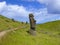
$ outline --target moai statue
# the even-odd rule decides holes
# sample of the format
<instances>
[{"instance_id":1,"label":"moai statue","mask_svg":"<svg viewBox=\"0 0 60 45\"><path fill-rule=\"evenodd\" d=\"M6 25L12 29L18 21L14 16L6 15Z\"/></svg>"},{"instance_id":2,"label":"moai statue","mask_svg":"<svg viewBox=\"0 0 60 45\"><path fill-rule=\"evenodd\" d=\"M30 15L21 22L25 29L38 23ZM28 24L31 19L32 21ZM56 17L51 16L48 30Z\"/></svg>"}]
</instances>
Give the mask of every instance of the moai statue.
<instances>
[{"instance_id":1,"label":"moai statue","mask_svg":"<svg viewBox=\"0 0 60 45\"><path fill-rule=\"evenodd\" d=\"M29 14L30 25L30 29L29 33L33 35L36 35L36 28L35 30L36 26L36 20L34 18L33 14Z\"/></svg>"}]
</instances>

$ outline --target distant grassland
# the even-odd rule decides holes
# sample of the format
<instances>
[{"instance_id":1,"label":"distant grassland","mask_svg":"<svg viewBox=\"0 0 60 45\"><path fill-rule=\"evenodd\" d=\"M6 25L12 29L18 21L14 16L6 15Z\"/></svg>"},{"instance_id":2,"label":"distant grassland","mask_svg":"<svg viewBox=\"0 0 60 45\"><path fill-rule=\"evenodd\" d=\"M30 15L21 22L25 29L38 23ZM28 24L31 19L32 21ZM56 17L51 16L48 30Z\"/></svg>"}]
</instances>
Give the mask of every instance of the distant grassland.
<instances>
[{"instance_id":1,"label":"distant grassland","mask_svg":"<svg viewBox=\"0 0 60 45\"><path fill-rule=\"evenodd\" d=\"M24 23L23 25L21 22L14 22L12 20L6 18L7 18L2 16L2 17L0 16L0 19L1 21L0 21L0 26L1 28L0 29L2 31L2 30L5 30L10 28L14 28L19 26L23 27L23 26L28 26L26 28L18 29L16 31L12 31L6 35L0 40L0 45L60 45L60 20L56 21L45 23L44 24L38 24L36 25L36 31L37 31L36 36L33 36L27 33L28 30L29 30L29 24L26 24ZM6 20L8 20L9 22L7 22L7 23L9 23L10 27L8 26L8 24L6 24ZM2 17L5 19L2 19ZM3 23L2 20L4 21Z\"/></svg>"},{"instance_id":2,"label":"distant grassland","mask_svg":"<svg viewBox=\"0 0 60 45\"><path fill-rule=\"evenodd\" d=\"M50 31L57 32L55 31L59 32L60 30L60 23L59 25L60 21L60 20L55 21L49 22L43 24L39 24L37 28L40 28L41 30Z\"/></svg>"},{"instance_id":3,"label":"distant grassland","mask_svg":"<svg viewBox=\"0 0 60 45\"><path fill-rule=\"evenodd\" d=\"M21 23L16 21L15 22L10 19L0 15L0 31L5 30L6 30L17 27L21 25Z\"/></svg>"}]
</instances>

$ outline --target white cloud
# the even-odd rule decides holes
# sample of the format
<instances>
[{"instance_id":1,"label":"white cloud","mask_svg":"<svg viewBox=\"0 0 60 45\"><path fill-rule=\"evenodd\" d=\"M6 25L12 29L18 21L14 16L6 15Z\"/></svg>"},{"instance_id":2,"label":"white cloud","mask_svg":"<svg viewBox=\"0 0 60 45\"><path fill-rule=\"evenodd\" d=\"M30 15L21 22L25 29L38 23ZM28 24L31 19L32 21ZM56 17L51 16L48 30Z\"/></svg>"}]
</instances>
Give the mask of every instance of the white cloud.
<instances>
[{"instance_id":1,"label":"white cloud","mask_svg":"<svg viewBox=\"0 0 60 45\"><path fill-rule=\"evenodd\" d=\"M4 10L6 6L6 2L0 2L0 13Z\"/></svg>"},{"instance_id":2,"label":"white cloud","mask_svg":"<svg viewBox=\"0 0 60 45\"><path fill-rule=\"evenodd\" d=\"M47 5L47 8L49 13L53 13L60 14L60 0L36 0L39 2Z\"/></svg>"},{"instance_id":3,"label":"white cloud","mask_svg":"<svg viewBox=\"0 0 60 45\"><path fill-rule=\"evenodd\" d=\"M20 16L25 16L23 17L28 16L26 15L30 12L26 10L25 7L16 5L6 5L6 8L4 8L3 12L0 13L4 15L7 14L7 16L11 17L9 16L13 17L11 16L17 16L15 15Z\"/></svg>"},{"instance_id":4,"label":"white cloud","mask_svg":"<svg viewBox=\"0 0 60 45\"><path fill-rule=\"evenodd\" d=\"M17 19L15 20L24 21L28 21L28 17L29 13L33 13L35 17L35 18L37 21L37 23L42 23L53 20L57 19L60 19L60 17L60 16L54 15L49 14L51 15L49 15L47 11L47 8L45 8L37 10L27 10L26 7L17 5L7 5L6 2L0 2L0 14L1 14L7 17ZM58 18L58 17L59 17L59 18Z\"/></svg>"},{"instance_id":5,"label":"white cloud","mask_svg":"<svg viewBox=\"0 0 60 45\"><path fill-rule=\"evenodd\" d=\"M43 4L46 4L48 1L49 0L35 0Z\"/></svg>"},{"instance_id":6,"label":"white cloud","mask_svg":"<svg viewBox=\"0 0 60 45\"><path fill-rule=\"evenodd\" d=\"M15 18L17 20L17 19L19 20L22 20L23 21L22 19L25 19L25 20L27 19L29 13L31 13L31 11L26 10L26 7L23 6L19 6L19 5L7 5L6 2L0 2L0 8L1 10L0 10L0 14L1 14L7 17L9 17L9 18ZM18 19L20 17L20 19ZM22 17L22 18L21 18Z\"/></svg>"}]
</instances>

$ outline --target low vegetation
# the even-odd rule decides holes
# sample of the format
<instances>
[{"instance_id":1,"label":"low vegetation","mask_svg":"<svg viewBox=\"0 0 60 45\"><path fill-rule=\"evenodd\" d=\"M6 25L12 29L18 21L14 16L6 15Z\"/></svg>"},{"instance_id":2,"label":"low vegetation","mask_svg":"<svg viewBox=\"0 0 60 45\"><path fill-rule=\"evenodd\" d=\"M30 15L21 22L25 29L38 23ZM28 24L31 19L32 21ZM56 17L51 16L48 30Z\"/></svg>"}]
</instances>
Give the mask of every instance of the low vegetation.
<instances>
[{"instance_id":1,"label":"low vegetation","mask_svg":"<svg viewBox=\"0 0 60 45\"><path fill-rule=\"evenodd\" d=\"M60 45L60 20L46 23L42 24L37 24L36 27L36 32L37 30L36 35L37 36L33 36L26 32L29 30L29 24L24 24L26 23L22 24L21 22L16 22L18 21L14 22L12 20L2 16L0 16L0 31L5 30L10 28L14 28L20 26L21 27L25 26L25 28L18 29L14 31L9 32L8 34L3 37L0 41L0 45ZM3 18L3 19L2 20L2 18ZM9 21L6 21L7 20Z\"/></svg>"}]
</instances>

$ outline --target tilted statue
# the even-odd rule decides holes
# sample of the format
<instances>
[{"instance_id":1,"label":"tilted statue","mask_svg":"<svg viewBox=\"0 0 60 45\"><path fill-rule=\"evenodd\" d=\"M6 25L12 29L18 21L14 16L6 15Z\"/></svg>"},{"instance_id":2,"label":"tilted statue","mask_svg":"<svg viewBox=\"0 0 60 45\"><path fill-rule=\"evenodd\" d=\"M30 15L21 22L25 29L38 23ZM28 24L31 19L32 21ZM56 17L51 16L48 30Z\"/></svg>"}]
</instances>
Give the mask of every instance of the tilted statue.
<instances>
[{"instance_id":1,"label":"tilted statue","mask_svg":"<svg viewBox=\"0 0 60 45\"><path fill-rule=\"evenodd\" d=\"M30 29L35 30L36 24L36 20L34 18L33 14L29 14L30 25Z\"/></svg>"},{"instance_id":2,"label":"tilted statue","mask_svg":"<svg viewBox=\"0 0 60 45\"><path fill-rule=\"evenodd\" d=\"M29 14L29 15L30 27L29 33L33 35L36 35L36 28L35 30L36 26L36 20L34 18L33 14Z\"/></svg>"}]
</instances>

